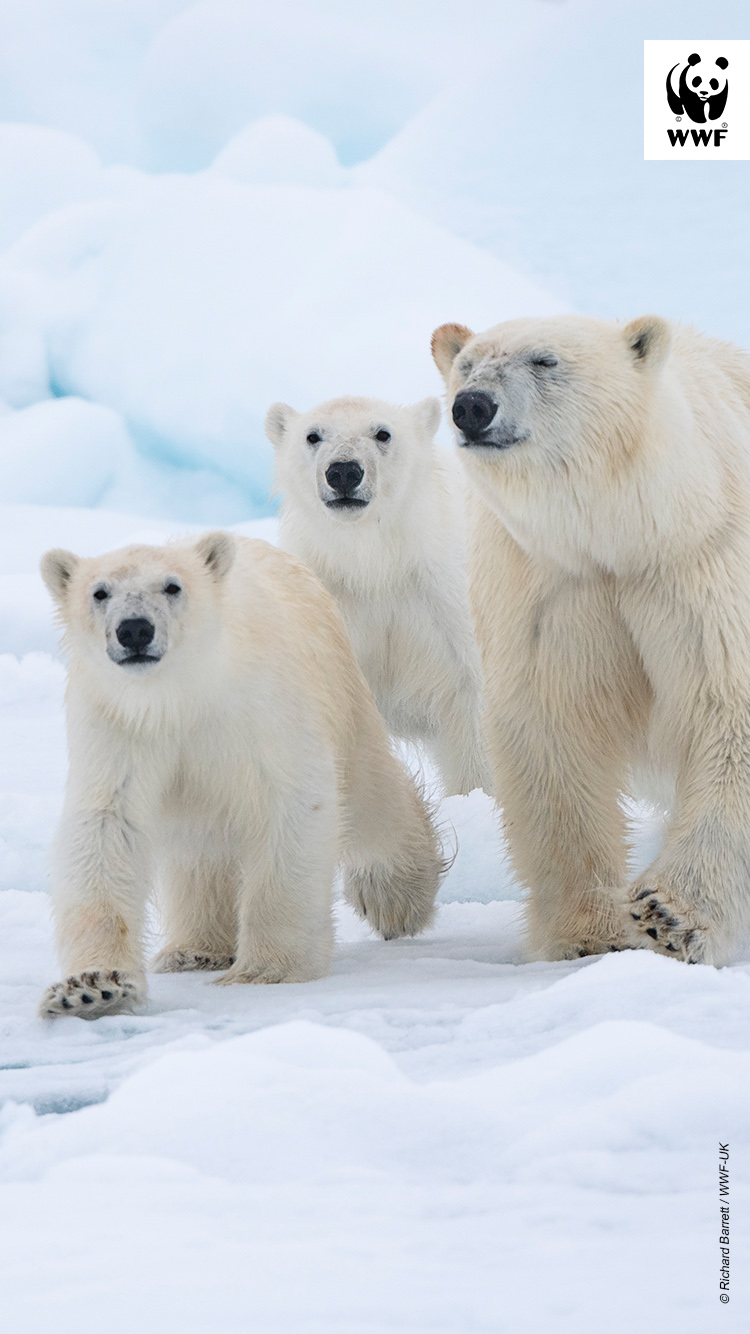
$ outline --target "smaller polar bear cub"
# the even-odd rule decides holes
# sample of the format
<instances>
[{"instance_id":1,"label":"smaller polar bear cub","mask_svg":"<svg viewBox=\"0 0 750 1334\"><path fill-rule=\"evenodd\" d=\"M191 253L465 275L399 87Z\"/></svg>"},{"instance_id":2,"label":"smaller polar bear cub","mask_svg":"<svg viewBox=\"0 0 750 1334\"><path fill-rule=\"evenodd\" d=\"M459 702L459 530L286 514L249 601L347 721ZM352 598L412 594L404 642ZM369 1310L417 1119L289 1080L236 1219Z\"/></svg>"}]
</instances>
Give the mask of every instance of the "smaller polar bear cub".
<instances>
[{"instance_id":1,"label":"smaller polar bear cub","mask_svg":"<svg viewBox=\"0 0 750 1334\"><path fill-rule=\"evenodd\" d=\"M128 1009L146 997L142 936L146 903L153 889L162 912L167 944L155 961L155 970L228 969L221 982L300 982L324 975L333 949L332 892L337 865L344 866L344 893L357 912L385 937L416 934L430 922L443 864L430 814L412 777L392 754L384 726L349 645L335 602L305 567L267 544L213 532L193 544L129 548L89 560L58 550L44 556L41 572L59 608L70 662L66 701L70 763L65 802L53 859L53 896L57 941L66 980L49 987L40 1004L41 1016L74 1015L91 1018Z\"/></svg>"},{"instance_id":2,"label":"smaller polar bear cub","mask_svg":"<svg viewBox=\"0 0 750 1334\"><path fill-rule=\"evenodd\" d=\"M280 543L312 569L337 600L356 655L393 736L424 743L435 762L447 794L466 793L477 787L490 788L482 735L482 687L480 661L471 618L459 510L453 493L456 486L436 459L433 438L441 417L438 399L428 399L406 409L368 398L339 398L301 414L281 402L273 405L266 416L266 433L275 447L277 485L283 494Z\"/></svg>"}]
</instances>

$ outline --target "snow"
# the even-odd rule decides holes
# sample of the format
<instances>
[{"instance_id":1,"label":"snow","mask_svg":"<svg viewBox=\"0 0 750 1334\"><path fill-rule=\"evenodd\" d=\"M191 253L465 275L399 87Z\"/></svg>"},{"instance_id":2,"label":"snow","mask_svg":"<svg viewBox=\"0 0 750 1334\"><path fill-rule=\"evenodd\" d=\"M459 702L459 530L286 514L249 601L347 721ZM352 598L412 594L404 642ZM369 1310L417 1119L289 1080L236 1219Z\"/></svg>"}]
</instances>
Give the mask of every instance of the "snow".
<instances>
[{"instance_id":1,"label":"snow","mask_svg":"<svg viewBox=\"0 0 750 1334\"><path fill-rule=\"evenodd\" d=\"M567 963L524 963L522 892L511 874L492 804L480 793L440 802L438 817L456 859L442 887L436 926L415 941L380 942L338 902L336 952L329 977L301 986L217 988L207 975L153 976L147 1011L138 1015L44 1025L33 1016L40 991L57 976L47 892L49 846L65 784L64 668L38 558L53 545L90 555L135 541L159 542L219 524L275 541L265 409L277 397L299 408L351 391L411 403L442 388L428 350L434 326L455 319L478 329L510 317L575 309L625 319L651 309L750 344L746 241L750 180L744 164L642 163L641 40L706 29L699 0L628 0L606 7L589 0L403 1L281 0L264 8L250 0L0 0L0 1048L0 1271L4 1324L15 1334L77 1334L88 1320L119 1332L266 1334L599 1334L600 1330L701 1334L718 1327L717 1143L732 1145L733 1280L722 1328L746 1329L750 1151L747 1132L750 948L732 968L687 967L644 950ZM659 813L633 806L634 868L648 864L664 833ZM718 0L710 12L714 33L746 34L746 5Z\"/></svg>"},{"instance_id":2,"label":"snow","mask_svg":"<svg viewBox=\"0 0 750 1334\"><path fill-rule=\"evenodd\" d=\"M743 162L700 164L643 161L643 38L677 38L706 33L706 9L701 0L633 0L613 6L575 0L557 7L552 19L533 34L489 45L487 57L474 63L469 91L466 79L456 78L373 157L355 168L355 180L388 191L438 222L542 280L561 300L586 313L625 320L652 310L747 346L750 341L750 310L746 248L750 177ZM749 36L746 0L721 0L710 9L712 34Z\"/></svg>"},{"instance_id":3,"label":"snow","mask_svg":"<svg viewBox=\"0 0 750 1334\"><path fill-rule=\"evenodd\" d=\"M120 435L129 432L139 459L156 465L169 481L157 497L163 513L175 518L227 523L267 512L273 454L262 429L268 403L281 397L300 407L353 390L409 403L441 389L429 349L430 331L456 309L481 325L497 314L553 313L563 306L509 267L373 189L289 185L249 186L213 170L199 175L154 177L120 169L107 175L108 198L59 210L33 228L0 259L0 280L22 282L18 306L24 329L37 327L38 343L46 348L50 388L58 395L81 396L120 415ZM127 477L135 465L127 449L119 465L104 448L118 491L100 486L100 503L122 506L151 491L151 477ZM180 485L182 473L212 472L215 504L206 501L201 481L199 511ZM70 458L69 503L91 504L92 478ZM51 433L39 446L56 453ZM25 499L36 500L35 479Z\"/></svg>"},{"instance_id":4,"label":"snow","mask_svg":"<svg viewBox=\"0 0 750 1334\"><path fill-rule=\"evenodd\" d=\"M0 251L4 250L35 222L54 210L82 199L96 197L100 189L101 165L95 151L77 137L57 130L29 125L0 124L0 196L4 200L0 216Z\"/></svg>"},{"instance_id":5,"label":"snow","mask_svg":"<svg viewBox=\"0 0 750 1334\"><path fill-rule=\"evenodd\" d=\"M303 122L292 117L278 114L261 117L248 125L226 143L212 164L212 171L248 185L295 185L315 187L341 187L347 183L347 173L340 163L330 140Z\"/></svg>"},{"instance_id":6,"label":"snow","mask_svg":"<svg viewBox=\"0 0 750 1334\"><path fill-rule=\"evenodd\" d=\"M388 1331L592 1332L603 1327L625 1334L639 1321L646 1329L706 1334L716 1296L714 1177L718 1139L731 1142L739 1185L733 1188L734 1254L748 1245L746 1097L750 1070L750 961L729 968L689 967L644 951L564 963L524 963L520 892L505 863L494 813L482 793L441 802L439 818L459 853L442 889L436 926L416 940L381 942L339 901L335 958L328 978L300 986L216 988L210 975L155 975L145 1014L45 1024L34 1016L38 995L57 975L46 886L49 840L60 810L66 767L63 714L64 666L57 655L50 602L35 570L42 550L56 544L87 554L133 541L160 541L196 530L180 523L96 509L11 505L0 508L0 912L0 1218L0 1273L6 1325L20 1334L78 1333L82 1311L114 1331L258 1331L384 1334ZM636 861L643 865L659 844L661 820L636 809ZM237 531L274 540L275 520L238 525ZM746 1302L747 1276L737 1267L731 1312ZM149 944L160 945L155 918Z\"/></svg>"}]
</instances>

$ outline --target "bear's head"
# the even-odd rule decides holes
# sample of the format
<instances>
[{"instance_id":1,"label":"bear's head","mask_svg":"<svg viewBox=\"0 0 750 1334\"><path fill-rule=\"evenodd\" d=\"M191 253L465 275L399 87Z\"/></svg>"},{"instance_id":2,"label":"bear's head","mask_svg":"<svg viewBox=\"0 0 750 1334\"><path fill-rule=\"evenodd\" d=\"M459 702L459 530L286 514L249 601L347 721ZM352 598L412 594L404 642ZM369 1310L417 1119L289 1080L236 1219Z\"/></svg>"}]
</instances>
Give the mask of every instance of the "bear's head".
<instances>
[{"instance_id":1,"label":"bear's head","mask_svg":"<svg viewBox=\"0 0 750 1334\"><path fill-rule=\"evenodd\" d=\"M66 646L73 657L93 668L105 689L122 690L124 682L144 684L164 679L171 663L189 657L191 672L208 655L219 636L220 601L216 592L235 561L235 540L229 533L209 533L192 545L133 546L94 558L82 558L60 549L48 551L41 561L41 574L57 606L59 618L64 628Z\"/></svg>"},{"instance_id":2,"label":"bear's head","mask_svg":"<svg viewBox=\"0 0 750 1334\"><path fill-rule=\"evenodd\" d=\"M427 399L407 409L370 398L337 398L301 414L284 403L275 403L267 412L265 430L275 448L277 485L290 499L316 522L322 513L337 525L365 520L375 522L394 514L412 487L418 483L419 472L429 460L433 437L441 418L438 399Z\"/></svg>"},{"instance_id":3,"label":"bear's head","mask_svg":"<svg viewBox=\"0 0 750 1334\"><path fill-rule=\"evenodd\" d=\"M519 522L544 527L553 511L569 522L574 514L601 512L599 498L612 491L631 475L633 461L641 447L644 423L651 409L672 336L666 321L649 315L624 326L585 317L562 316L509 321L478 335L456 323L440 326L431 339L434 359L446 382L448 406L460 451L472 483L507 524L512 513Z\"/></svg>"},{"instance_id":4,"label":"bear's head","mask_svg":"<svg viewBox=\"0 0 750 1334\"><path fill-rule=\"evenodd\" d=\"M670 70L667 80L667 91L670 108L678 115L686 114L693 122L700 123L718 119L724 111L728 95L727 58L720 56L714 60L702 60L699 53L693 52L685 64L679 63Z\"/></svg>"}]
</instances>

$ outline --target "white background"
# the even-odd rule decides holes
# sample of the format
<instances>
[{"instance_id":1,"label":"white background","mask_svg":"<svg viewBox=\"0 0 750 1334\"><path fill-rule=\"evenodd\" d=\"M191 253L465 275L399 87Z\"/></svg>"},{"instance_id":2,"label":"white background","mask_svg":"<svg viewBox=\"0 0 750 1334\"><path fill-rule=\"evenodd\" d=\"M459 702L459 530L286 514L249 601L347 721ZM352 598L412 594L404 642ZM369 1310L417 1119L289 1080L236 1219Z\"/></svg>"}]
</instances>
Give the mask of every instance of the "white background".
<instances>
[{"instance_id":1,"label":"white background","mask_svg":"<svg viewBox=\"0 0 750 1334\"><path fill-rule=\"evenodd\" d=\"M644 159L649 160L750 160L750 40L713 40L686 39L670 41L644 41ZM667 74L677 62L685 62L694 51L701 55L701 62L709 63L723 55L729 62L727 70L729 93L724 113L718 120L695 126L686 113L678 120L668 103L666 91ZM712 135L710 146L695 145L690 134L691 129L699 131L721 129L725 122L728 129L718 148ZM667 129L688 131L688 139L684 145L671 146Z\"/></svg>"}]
</instances>

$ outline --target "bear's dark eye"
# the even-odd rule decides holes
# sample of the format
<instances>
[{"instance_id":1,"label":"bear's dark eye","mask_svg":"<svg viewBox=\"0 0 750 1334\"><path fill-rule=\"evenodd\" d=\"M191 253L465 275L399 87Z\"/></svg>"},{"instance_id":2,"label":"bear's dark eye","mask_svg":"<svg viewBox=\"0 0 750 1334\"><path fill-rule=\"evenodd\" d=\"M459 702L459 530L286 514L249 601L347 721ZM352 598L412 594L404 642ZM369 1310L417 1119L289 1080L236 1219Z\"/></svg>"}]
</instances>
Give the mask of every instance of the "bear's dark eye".
<instances>
[{"instance_id":1,"label":"bear's dark eye","mask_svg":"<svg viewBox=\"0 0 750 1334\"><path fill-rule=\"evenodd\" d=\"M93 591L93 598L99 602L107 600L110 595L108 590L102 586Z\"/></svg>"},{"instance_id":2,"label":"bear's dark eye","mask_svg":"<svg viewBox=\"0 0 750 1334\"><path fill-rule=\"evenodd\" d=\"M692 80L694 87L698 87L702 82L702 79L699 75Z\"/></svg>"},{"instance_id":3,"label":"bear's dark eye","mask_svg":"<svg viewBox=\"0 0 750 1334\"><path fill-rule=\"evenodd\" d=\"M182 590L180 585L174 582L169 582L164 588L164 593L170 597L174 597L180 594Z\"/></svg>"},{"instance_id":4,"label":"bear's dark eye","mask_svg":"<svg viewBox=\"0 0 750 1334\"><path fill-rule=\"evenodd\" d=\"M710 80L710 85L714 90L718 89L719 85L719 81L715 78Z\"/></svg>"},{"instance_id":5,"label":"bear's dark eye","mask_svg":"<svg viewBox=\"0 0 750 1334\"><path fill-rule=\"evenodd\" d=\"M379 442L384 443L388 442L391 438L390 432L384 429L380 429L375 435L375 440Z\"/></svg>"},{"instance_id":6,"label":"bear's dark eye","mask_svg":"<svg viewBox=\"0 0 750 1334\"><path fill-rule=\"evenodd\" d=\"M308 434L306 438L308 443L312 446L316 445L321 442L321 437L319 433L313 431Z\"/></svg>"},{"instance_id":7,"label":"bear's dark eye","mask_svg":"<svg viewBox=\"0 0 750 1334\"><path fill-rule=\"evenodd\" d=\"M558 365L558 359L550 354L540 354L532 358L532 364L537 367L550 368L554 367Z\"/></svg>"}]
</instances>

